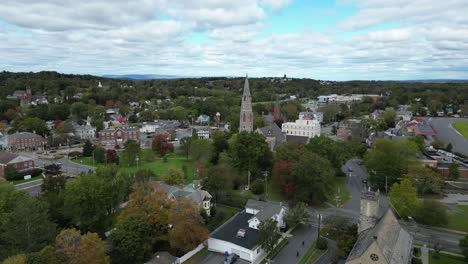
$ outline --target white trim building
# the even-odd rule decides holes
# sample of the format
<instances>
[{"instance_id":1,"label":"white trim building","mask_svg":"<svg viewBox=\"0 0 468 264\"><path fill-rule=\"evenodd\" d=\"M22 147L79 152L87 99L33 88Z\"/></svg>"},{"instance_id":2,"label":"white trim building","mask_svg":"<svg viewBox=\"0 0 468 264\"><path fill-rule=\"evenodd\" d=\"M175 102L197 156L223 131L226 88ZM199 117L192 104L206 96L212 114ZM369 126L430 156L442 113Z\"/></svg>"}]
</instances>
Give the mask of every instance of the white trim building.
<instances>
[{"instance_id":1,"label":"white trim building","mask_svg":"<svg viewBox=\"0 0 468 264\"><path fill-rule=\"evenodd\" d=\"M307 115L299 115L299 119L294 122L287 122L282 124L282 132L286 134L286 135L301 136L311 138L316 136L320 136L321 130L321 126L319 121L317 120L313 120Z\"/></svg>"}]
</instances>

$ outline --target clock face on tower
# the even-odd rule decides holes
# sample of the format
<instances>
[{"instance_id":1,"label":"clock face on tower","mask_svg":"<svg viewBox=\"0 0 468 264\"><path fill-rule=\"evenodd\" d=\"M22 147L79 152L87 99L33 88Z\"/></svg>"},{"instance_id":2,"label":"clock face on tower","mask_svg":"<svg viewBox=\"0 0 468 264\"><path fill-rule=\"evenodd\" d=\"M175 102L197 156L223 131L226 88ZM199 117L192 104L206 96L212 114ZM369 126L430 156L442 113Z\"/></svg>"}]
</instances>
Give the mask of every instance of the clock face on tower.
<instances>
[{"instance_id":1,"label":"clock face on tower","mask_svg":"<svg viewBox=\"0 0 468 264\"><path fill-rule=\"evenodd\" d=\"M379 260L379 256L375 254L371 254L370 257L371 260L374 261L378 261Z\"/></svg>"}]
</instances>

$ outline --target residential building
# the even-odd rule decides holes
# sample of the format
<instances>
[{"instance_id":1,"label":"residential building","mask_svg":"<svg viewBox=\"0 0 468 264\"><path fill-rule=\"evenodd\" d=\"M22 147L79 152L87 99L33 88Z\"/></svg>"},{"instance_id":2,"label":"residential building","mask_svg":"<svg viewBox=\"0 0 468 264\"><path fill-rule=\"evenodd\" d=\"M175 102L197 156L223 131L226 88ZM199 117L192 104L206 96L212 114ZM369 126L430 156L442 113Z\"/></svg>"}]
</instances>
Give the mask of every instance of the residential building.
<instances>
[{"instance_id":1,"label":"residential building","mask_svg":"<svg viewBox=\"0 0 468 264\"><path fill-rule=\"evenodd\" d=\"M244 210L234 216L220 227L213 232L208 240L208 250L221 253L235 253L242 259L254 263L266 254L258 243L259 236L259 232L258 228L260 223L266 220L271 219L277 222L277 226L281 228L285 226L283 219L288 209L281 204L277 204L270 202L265 202L252 200L248 200Z\"/></svg>"},{"instance_id":2,"label":"residential building","mask_svg":"<svg viewBox=\"0 0 468 264\"><path fill-rule=\"evenodd\" d=\"M155 253L154 253L151 259L147 262L144 264L178 264L180 263L180 259L170 254L169 252L165 251L159 251Z\"/></svg>"},{"instance_id":3,"label":"residential building","mask_svg":"<svg viewBox=\"0 0 468 264\"><path fill-rule=\"evenodd\" d=\"M316 120L321 123L323 122L323 112L300 112L299 115L300 118L302 115L302 118L306 117L306 116L312 120Z\"/></svg>"},{"instance_id":4,"label":"residential building","mask_svg":"<svg viewBox=\"0 0 468 264\"><path fill-rule=\"evenodd\" d=\"M196 127L192 128L194 129L196 133L198 138L201 139L209 139L211 134L210 127L206 126L201 126L200 127Z\"/></svg>"},{"instance_id":5,"label":"residential building","mask_svg":"<svg viewBox=\"0 0 468 264\"><path fill-rule=\"evenodd\" d=\"M318 103L321 104L349 104L358 102L362 101L365 97L370 97L374 101L378 100L378 99L383 96L376 94L362 94L342 95L333 94L329 95L321 95L317 97L318 99Z\"/></svg>"},{"instance_id":6,"label":"residential building","mask_svg":"<svg viewBox=\"0 0 468 264\"><path fill-rule=\"evenodd\" d=\"M305 115L299 115L299 119L294 122L287 122L282 124L282 129L281 127L282 132L288 135L303 136L311 138L316 136L320 136L321 130L320 122L316 120L313 120L309 115L303 114Z\"/></svg>"},{"instance_id":7,"label":"residential building","mask_svg":"<svg viewBox=\"0 0 468 264\"><path fill-rule=\"evenodd\" d=\"M113 148L117 146L121 148L123 147L125 143L129 140L133 140L139 143L140 139L140 133L136 127L118 127L114 129L106 129L99 132L99 137L100 143L104 146L108 147Z\"/></svg>"},{"instance_id":8,"label":"residential building","mask_svg":"<svg viewBox=\"0 0 468 264\"><path fill-rule=\"evenodd\" d=\"M413 116L412 112L410 111L405 110L401 110L396 112L396 117L399 119L406 121L408 121L412 120Z\"/></svg>"},{"instance_id":9,"label":"residential building","mask_svg":"<svg viewBox=\"0 0 468 264\"><path fill-rule=\"evenodd\" d=\"M181 125L179 121L175 120L156 120L153 122L145 122L143 123L141 129L140 127L140 132L145 133L152 134L150 133L155 133L159 130L163 129L164 130L174 130L179 127Z\"/></svg>"},{"instance_id":10,"label":"residential building","mask_svg":"<svg viewBox=\"0 0 468 264\"><path fill-rule=\"evenodd\" d=\"M249 132L253 131L253 121L252 100L249 86L248 77L246 77L244 85L244 87L241 106L239 132L245 131Z\"/></svg>"},{"instance_id":11,"label":"residential building","mask_svg":"<svg viewBox=\"0 0 468 264\"><path fill-rule=\"evenodd\" d=\"M256 132L257 132L265 136L267 142L269 146L271 151L272 151L278 146L286 142L286 137L276 123L273 123L269 125L261 128L257 128Z\"/></svg>"},{"instance_id":12,"label":"residential building","mask_svg":"<svg viewBox=\"0 0 468 264\"><path fill-rule=\"evenodd\" d=\"M194 180L192 183L185 186L173 186L169 185L162 181L155 182L154 186L154 190L164 192L168 198L174 201L178 201L182 198L188 199L197 205L201 210L205 210L208 216L211 214L211 208L212 206L211 201L212 197L210 193L202 189L202 187L199 180Z\"/></svg>"},{"instance_id":13,"label":"residential building","mask_svg":"<svg viewBox=\"0 0 468 264\"><path fill-rule=\"evenodd\" d=\"M89 125L91 124L87 124L85 125L76 125L74 126L75 134L76 137L82 140L92 140L96 138L96 127Z\"/></svg>"},{"instance_id":14,"label":"residential building","mask_svg":"<svg viewBox=\"0 0 468 264\"><path fill-rule=\"evenodd\" d=\"M459 173L459 177L466 179L468 178L468 165L464 163L455 161L452 157L444 157L440 155L435 151L431 151L424 154L418 156L417 160L424 166L434 169L445 177L449 177L449 168L452 163L457 164Z\"/></svg>"},{"instance_id":15,"label":"residential building","mask_svg":"<svg viewBox=\"0 0 468 264\"><path fill-rule=\"evenodd\" d=\"M210 121L210 117L208 115L202 114L198 116L196 120L196 123L201 124L208 124Z\"/></svg>"},{"instance_id":16,"label":"residential building","mask_svg":"<svg viewBox=\"0 0 468 264\"><path fill-rule=\"evenodd\" d=\"M411 263L412 256L413 238L409 232L402 227L391 209L387 209L381 217L379 217L380 210L379 197L379 192L374 192L367 190L362 193L361 198L361 213L358 228L358 238L346 261L347 264L364 264L368 263L397 264L407 264Z\"/></svg>"},{"instance_id":17,"label":"residential building","mask_svg":"<svg viewBox=\"0 0 468 264\"><path fill-rule=\"evenodd\" d=\"M24 171L28 169L34 168L35 164L34 160L28 157L21 155L19 155L12 153L2 151L1 153L0 151L0 178L4 178L5 176L5 170L6 166L11 165L15 167L18 172Z\"/></svg>"},{"instance_id":18,"label":"residential building","mask_svg":"<svg viewBox=\"0 0 468 264\"><path fill-rule=\"evenodd\" d=\"M47 144L47 140L41 136L34 133L28 132L18 132L7 136L8 147L7 148L11 150L36 150L43 149Z\"/></svg>"}]
</instances>

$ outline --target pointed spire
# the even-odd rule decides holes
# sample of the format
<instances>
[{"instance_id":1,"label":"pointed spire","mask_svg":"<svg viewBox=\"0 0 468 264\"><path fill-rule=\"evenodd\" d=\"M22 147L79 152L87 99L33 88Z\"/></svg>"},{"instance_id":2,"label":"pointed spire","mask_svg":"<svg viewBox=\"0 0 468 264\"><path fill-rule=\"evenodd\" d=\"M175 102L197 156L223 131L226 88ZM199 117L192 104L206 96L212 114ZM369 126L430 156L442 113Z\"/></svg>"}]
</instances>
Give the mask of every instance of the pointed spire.
<instances>
[{"instance_id":1,"label":"pointed spire","mask_svg":"<svg viewBox=\"0 0 468 264\"><path fill-rule=\"evenodd\" d=\"M244 85L243 96L250 96L250 91L248 77L246 74L245 82Z\"/></svg>"}]
</instances>

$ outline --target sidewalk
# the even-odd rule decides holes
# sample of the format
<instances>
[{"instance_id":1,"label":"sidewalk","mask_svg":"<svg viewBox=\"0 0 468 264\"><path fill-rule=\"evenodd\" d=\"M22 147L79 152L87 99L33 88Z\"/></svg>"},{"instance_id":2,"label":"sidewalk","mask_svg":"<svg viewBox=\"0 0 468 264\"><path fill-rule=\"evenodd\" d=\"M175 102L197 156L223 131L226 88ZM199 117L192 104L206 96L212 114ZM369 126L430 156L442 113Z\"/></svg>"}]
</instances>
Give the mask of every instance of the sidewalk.
<instances>
[{"instance_id":1,"label":"sidewalk","mask_svg":"<svg viewBox=\"0 0 468 264\"><path fill-rule=\"evenodd\" d=\"M426 246L422 246L424 247L421 247L421 259L423 264L429 264L429 251L427 247Z\"/></svg>"}]
</instances>

